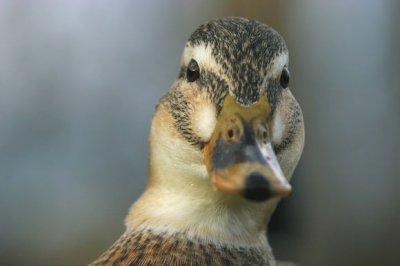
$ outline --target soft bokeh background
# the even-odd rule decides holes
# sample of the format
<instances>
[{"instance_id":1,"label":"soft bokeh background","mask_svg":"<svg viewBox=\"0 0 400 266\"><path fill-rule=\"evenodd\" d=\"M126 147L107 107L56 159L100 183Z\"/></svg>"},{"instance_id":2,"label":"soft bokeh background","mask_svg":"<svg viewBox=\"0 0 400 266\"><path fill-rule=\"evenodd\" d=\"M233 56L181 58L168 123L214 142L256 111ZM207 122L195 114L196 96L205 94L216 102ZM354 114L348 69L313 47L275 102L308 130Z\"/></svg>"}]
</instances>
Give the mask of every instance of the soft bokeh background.
<instances>
[{"instance_id":1,"label":"soft bokeh background","mask_svg":"<svg viewBox=\"0 0 400 266\"><path fill-rule=\"evenodd\" d=\"M400 139L400 78L399 1L349 0L327 1L312 0L292 1L186 1L182 0L156 1L57 0L5 1L0 3L0 265L84 265L96 257L124 231L123 220L130 205L144 189L147 170L147 136L154 105L176 77L182 48L190 33L200 24L214 17L233 15L257 19L272 25L285 37L291 53L291 88L303 108L307 132L305 151L293 180L294 195L282 203L271 224L271 242L278 258L295 261L307 265L399 265L400 217L400 164L399 159Z\"/></svg>"}]
</instances>

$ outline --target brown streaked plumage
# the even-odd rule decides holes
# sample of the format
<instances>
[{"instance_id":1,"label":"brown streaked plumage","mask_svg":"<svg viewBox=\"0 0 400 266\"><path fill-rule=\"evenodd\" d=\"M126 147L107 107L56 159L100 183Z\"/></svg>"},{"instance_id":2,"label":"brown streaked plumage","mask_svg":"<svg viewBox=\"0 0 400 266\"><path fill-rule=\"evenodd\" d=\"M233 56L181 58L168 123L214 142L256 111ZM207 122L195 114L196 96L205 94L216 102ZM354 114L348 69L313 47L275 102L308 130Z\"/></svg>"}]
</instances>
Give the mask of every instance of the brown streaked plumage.
<instances>
[{"instance_id":1,"label":"brown streaked plumage","mask_svg":"<svg viewBox=\"0 0 400 266\"><path fill-rule=\"evenodd\" d=\"M174 233L169 235L166 233L157 233L150 230L127 232L120 237L98 260L94 261L91 265L189 265L216 265L220 266L227 265L250 265L249 262L259 262L251 265L270 265L269 262L274 261L270 251L248 246L243 246L223 245L205 241L201 239L193 238L188 236L183 233Z\"/></svg>"},{"instance_id":2,"label":"brown streaked plumage","mask_svg":"<svg viewBox=\"0 0 400 266\"><path fill-rule=\"evenodd\" d=\"M119 239L91 265L277 265L268 242L266 231L268 222L280 199L291 192L289 181L300 158L304 143L304 126L301 108L289 89L288 51L283 39L277 32L260 22L239 18L223 18L211 21L201 26L193 33L184 49L179 75L168 92L162 97L155 111L150 132L150 148L148 185L142 196L133 204L125 221L127 230Z\"/></svg>"}]
</instances>

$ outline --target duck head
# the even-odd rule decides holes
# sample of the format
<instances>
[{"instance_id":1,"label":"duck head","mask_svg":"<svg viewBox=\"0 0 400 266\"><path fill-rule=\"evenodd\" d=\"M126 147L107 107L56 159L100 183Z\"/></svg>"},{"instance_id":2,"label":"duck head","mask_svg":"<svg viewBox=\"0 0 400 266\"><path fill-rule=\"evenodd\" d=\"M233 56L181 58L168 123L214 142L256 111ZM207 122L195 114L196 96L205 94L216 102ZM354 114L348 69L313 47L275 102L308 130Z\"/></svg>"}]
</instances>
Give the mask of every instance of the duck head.
<instances>
[{"instance_id":1,"label":"duck head","mask_svg":"<svg viewBox=\"0 0 400 266\"><path fill-rule=\"evenodd\" d=\"M186 211L176 212L171 219L179 220L179 216L191 211L199 206L205 211L213 208L221 210L223 206L240 211L240 209L264 211L266 206L273 209L279 198L289 195L291 191L289 180L297 164L303 149L304 139L303 116L299 105L289 89L288 50L282 37L274 30L260 22L239 18L224 18L211 21L199 27L190 37L183 51L179 74L169 91L161 98L153 117L150 136L149 180L147 190L132 210L138 213L152 205L165 206L152 215L160 217L167 213L169 208L179 205ZM263 215L264 222L270 215Z\"/></svg>"}]
</instances>

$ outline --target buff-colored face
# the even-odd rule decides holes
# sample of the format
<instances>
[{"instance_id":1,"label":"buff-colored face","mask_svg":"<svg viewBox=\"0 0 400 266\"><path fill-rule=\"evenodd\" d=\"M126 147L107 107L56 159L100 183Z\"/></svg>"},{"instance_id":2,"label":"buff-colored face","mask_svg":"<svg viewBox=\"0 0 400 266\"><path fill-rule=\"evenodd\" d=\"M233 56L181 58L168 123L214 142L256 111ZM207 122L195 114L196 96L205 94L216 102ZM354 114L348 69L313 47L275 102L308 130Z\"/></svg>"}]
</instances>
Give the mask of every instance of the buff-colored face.
<instances>
[{"instance_id":1,"label":"buff-colored face","mask_svg":"<svg viewBox=\"0 0 400 266\"><path fill-rule=\"evenodd\" d=\"M292 191L288 181L300 157L304 142L303 120L300 107L289 90L288 51L282 37L272 29L258 22L232 18L208 22L194 32L187 44L183 53L179 77L167 95L161 100L173 122L177 133L189 146L182 143L182 149L187 146L187 150L178 160L196 161L199 157L205 167L207 177L216 191L223 193L239 194L250 200L263 201L276 196L286 196Z\"/></svg>"}]
</instances>

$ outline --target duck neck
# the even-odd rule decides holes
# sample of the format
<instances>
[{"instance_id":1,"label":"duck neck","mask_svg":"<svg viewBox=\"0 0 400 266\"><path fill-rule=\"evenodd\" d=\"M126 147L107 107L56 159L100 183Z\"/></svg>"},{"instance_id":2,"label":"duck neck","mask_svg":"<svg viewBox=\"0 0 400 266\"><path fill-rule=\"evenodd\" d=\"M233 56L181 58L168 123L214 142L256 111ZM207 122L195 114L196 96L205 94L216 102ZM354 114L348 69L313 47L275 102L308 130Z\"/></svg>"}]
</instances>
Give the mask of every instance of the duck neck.
<instances>
[{"instance_id":1,"label":"duck neck","mask_svg":"<svg viewBox=\"0 0 400 266\"><path fill-rule=\"evenodd\" d=\"M265 245L267 224L279 200L273 199L262 203L249 201L238 195L227 194L214 191L205 166L203 153L200 149L187 142L171 125L174 125L174 121L167 110L160 106L153 119L150 135L150 157L148 186L146 190L136 203L134 203L126 220L126 224L129 230L149 227L153 230L161 230L169 232L185 232L198 238L212 239L216 241L225 241L231 243Z\"/></svg>"},{"instance_id":2,"label":"duck neck","mask_svg":"<svg viewBox=\"0 0 400 266\"><path fill-rule=\"evenodd\" d=\"M205 179L197 179L199 180L178 185L175 182L174 186L161 186L156 183L150 185L144 193L132 207L126 220L126 224L129 230L136 229L140 230L147 228L165 233L183 233L194 238L201 238L215 242L234 243L238 245L244 245L267 246L266 230L270 217L274 210L278 200L271 200L264 203L259 203L251 202L238 195L232 195L216 192L212 188L209 180ZM175 176L177 179L184 180L189 178L181 176Z\"/></svg>"},{"instance_id":3,"label":"duck neck","mask_svg":"<svg viewBox=\"0 0 400 266\"><path fill-rule=\"evenodd\" d=\"M272 202L265 204L259 206L255 204L244 204L241 199L235 199L231 197L228 199L203 193L204 198L192 196L198 193L193 190L189 190L178 193L174 190L155 188L149 188L142 196L132 207L126 221L128 229L138 229L149 228L155 230L172 233L183 232L190 236L197 238L203 238L214 241L230 243L236 243L242 245L257 245L264 246L266 241L266 230L267 224L274 207ZM194 193L190 196L186 192Z\"/></svg>"}]
</instances>

